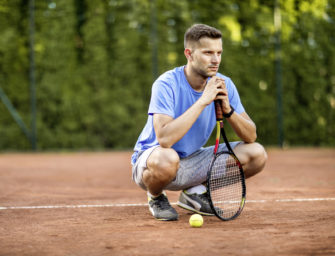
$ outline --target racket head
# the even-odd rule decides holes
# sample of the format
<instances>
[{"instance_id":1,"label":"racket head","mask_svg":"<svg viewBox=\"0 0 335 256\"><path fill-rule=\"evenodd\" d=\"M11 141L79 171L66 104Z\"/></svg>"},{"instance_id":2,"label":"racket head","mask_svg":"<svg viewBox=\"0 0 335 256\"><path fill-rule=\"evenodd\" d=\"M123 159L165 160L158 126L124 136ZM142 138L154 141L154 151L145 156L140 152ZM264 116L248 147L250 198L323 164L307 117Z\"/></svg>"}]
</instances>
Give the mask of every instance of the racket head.
<instances>
[{"instance_id":1,"label":"racket head","mask_svg":"<svg viewBox=\"0 0 335 256\"><path fill-rule=\"evenodd\" d=\"M207 176L207 189L208 189L210 205L215 215L223 221L231 220L239 216L243 209L246 195L246 188L244 174L242 166L234 154L227 151L216 153L211 163Z\"/></svg>"}]
</instances>

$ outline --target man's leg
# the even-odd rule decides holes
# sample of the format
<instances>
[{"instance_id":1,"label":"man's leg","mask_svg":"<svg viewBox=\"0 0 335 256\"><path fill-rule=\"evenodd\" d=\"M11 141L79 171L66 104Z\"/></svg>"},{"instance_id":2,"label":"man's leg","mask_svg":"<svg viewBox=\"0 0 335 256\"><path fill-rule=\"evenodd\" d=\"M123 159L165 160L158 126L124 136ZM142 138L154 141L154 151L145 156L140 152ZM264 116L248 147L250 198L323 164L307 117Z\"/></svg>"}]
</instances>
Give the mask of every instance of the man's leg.
<instances>
[{"instance_id":1,"label":"man's leg","mask_svg":"<svg viewBox=\"0 0 335 256\"><path fill-rule=\"evenodd\" d=\"M152 214L156 219L163 220L178 220L178 214L174 208L170 204L166 196L163 192L163 188L173 180L176 176L177 171L179 167L179 156L173 149L157 147L151 153L148 157L146 161L146 167L143 171L142 177L142 181L146 188L148 192L148 199L149 209Z\"/></svg>"},{"instance_id":2,"label":"man's leg","mask_svg":"<svg viewBox=\"0 0 335 256\"><path fill-rule=\"evenodd\" d=\"M144 170L142 178L143 182L151 195L156 196L160 195L162 192L164 187L170 183L176 176L179 166L180 159L176 151L170 148L166 148L157 147L153 151L147 160L147 169Z\"/></svg>"},{"instance_id":3,"label":"man's leg","mask_svg":"<svg viewBox=\"0 0 335 256\"><path fill-rule=\"evenodd\" d=\"M255 175L261 171L264 167L266 163L267 159L267 154L263 146L258 143L252 143L248 144L244 143L241 143L234 148L234 152L242 164L246 179L247 178L248 178Z\"/></svg>"}]
</instances>

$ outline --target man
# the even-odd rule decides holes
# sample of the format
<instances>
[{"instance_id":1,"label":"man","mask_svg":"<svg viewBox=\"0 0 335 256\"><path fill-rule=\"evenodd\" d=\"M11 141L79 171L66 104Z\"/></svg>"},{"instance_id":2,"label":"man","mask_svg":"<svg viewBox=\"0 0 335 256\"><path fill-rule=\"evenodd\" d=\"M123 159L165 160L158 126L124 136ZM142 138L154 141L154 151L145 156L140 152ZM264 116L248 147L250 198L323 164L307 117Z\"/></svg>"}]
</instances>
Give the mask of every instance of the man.
<instances>
[{"instance_id":1,"label":"man","mask_svg":"<svg viewBox=\"0 0 335 256\"><path fill-rule=\"evenodd\" d=\"M160 220L178 220L178 214L168 201L164 190L182 190L177 204L182 208L205 215L213 215L208 200L206 187L202 185L206 180L207 172L213 152L213 147L203 148L210 136L215 126L216 121L213 101L217 99L221 100L223 111L227 120L241 141L230 143L235 153L242 163L246 178L253 176L262 170L267 159L266 153L263 147L256 142L256 127L254 123L245 111L236 88L230 78L218 73L219 66L221 61L222 47L221 31L203 24L195 24L186 31L184 39L184 53L187 59L187 65L176 68L161 75L153 84L147 122L136 143L132 157L132 164L133 180L148 193L149 209L154 217ZM220 147L224 147L223 143Z\"/></svg>"}]
</instances>

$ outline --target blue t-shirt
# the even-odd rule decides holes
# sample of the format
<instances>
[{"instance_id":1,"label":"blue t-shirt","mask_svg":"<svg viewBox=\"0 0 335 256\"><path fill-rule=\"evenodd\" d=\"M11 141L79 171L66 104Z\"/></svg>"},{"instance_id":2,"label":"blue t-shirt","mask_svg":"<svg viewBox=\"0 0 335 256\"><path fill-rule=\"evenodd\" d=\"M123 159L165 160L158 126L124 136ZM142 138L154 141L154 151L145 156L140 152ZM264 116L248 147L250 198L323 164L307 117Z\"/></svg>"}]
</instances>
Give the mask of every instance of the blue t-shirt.
<instances>
[{"instance_id":1,"label":"blue t-shirt","mask_svg":"<svg viewBox=\"0 0 335 256\"><path fill-rule=\"evenodd\" d=\"M132 164L136 163L138 153L151 147L159 145L155 133L153 123L153 114L163 114L168 115L175 119L181 115L195 103L201 96L203 92L198 92L193 89L188 82L184 73L184 66L165 72L154 83L152 87L151 101L149 106L147 122L136 143L134 149L134 153L131 160ZM172 147L178 154L180 158L184 158L192 154L206 144L215 126L216 122L214 102L205 108L188 132L176 143ZM234 84L230 78L217 73L217 76L223 78L227 87L230 104L235 110L239 114L245 111L242 104L237 90Z\"/></svg>"}]
</instances>

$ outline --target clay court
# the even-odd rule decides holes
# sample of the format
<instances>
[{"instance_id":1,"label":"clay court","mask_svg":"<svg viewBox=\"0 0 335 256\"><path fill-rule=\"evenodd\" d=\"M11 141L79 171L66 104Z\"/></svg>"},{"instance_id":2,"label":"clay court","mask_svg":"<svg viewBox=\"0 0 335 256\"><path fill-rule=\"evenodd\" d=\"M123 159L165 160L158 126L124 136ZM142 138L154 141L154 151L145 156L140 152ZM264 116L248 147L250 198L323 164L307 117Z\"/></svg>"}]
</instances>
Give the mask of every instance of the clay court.
<instances>
[{"instance_id":1,"label":"clay court","mask_svg":"<svg viewBox=\"0 0 335 256\"><path fill-rule=\"evenodd\" d=\"M0 255L236 255L335 255L335 149L276 149L268 149L269 161L264 171L259 175L247 181L247 200L245 208L240 217L232 221L224 222L215 217L204 217L204 225L200 228L191 228L188 223L190 213L175 206L179 214L179 221L171 222L161 222L154 219L148 211L145 193L131 181L130 152L60 153L25 154L5 153L0 154ZM179 196L178 192L168 192L170 202L175 204Z\"/></svg>"}]
</instances>

